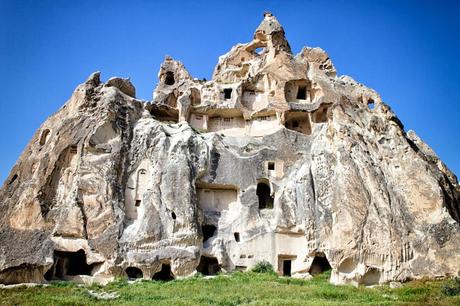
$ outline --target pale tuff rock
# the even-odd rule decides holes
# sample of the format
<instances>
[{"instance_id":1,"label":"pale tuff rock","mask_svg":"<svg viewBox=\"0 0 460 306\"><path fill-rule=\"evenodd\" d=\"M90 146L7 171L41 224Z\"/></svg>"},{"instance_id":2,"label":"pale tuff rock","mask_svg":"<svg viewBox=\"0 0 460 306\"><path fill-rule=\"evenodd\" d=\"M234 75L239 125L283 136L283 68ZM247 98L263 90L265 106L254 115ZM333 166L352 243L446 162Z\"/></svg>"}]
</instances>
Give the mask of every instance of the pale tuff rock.
<instances>
[{"instance_id":1,"label":"pale tuff rock","mask_svg":"<svg viewBox=\"0 0 460 306\"><path fill-rule=\"evenodd\" d=\"M237 45L220 58L210 81L194 79L180 62L167 57L159 70L159 81L150 103L136 99L134 87L128 79L114 78L102 84L98 71L77 88L67 103L41 126L15 165L0 192L1 217L0 282L7 284L22 282L41 282L52 279L66 279L84 282L103 282L117 277L167 279L190 276L197 272L212 275L219 271L244 270L263 260L269 261L281 275L305 278L332 267L331 282L368 285L416 278L458 275L460 258L459 209L460 192L456 178L429 147L412 132L405 133L401 122L375 91L346 76L339 76L327 54L319 48L305 48L297 55L292 54L283 29L274 16L266 13L251 42Z\"/></svg>"},{"instance_id":2,"label":"pale tuff rock","mask_svg":"<svg viewBox=\"0 0 460 306\"><path fill-rule=\"evenodd\" d=\"M112 77L107 81L107 85L117 87L122 92L131 97L135 97L135 88L132 84L129 79L125 79L116 77Z\"/></svg>"}]
</instances>

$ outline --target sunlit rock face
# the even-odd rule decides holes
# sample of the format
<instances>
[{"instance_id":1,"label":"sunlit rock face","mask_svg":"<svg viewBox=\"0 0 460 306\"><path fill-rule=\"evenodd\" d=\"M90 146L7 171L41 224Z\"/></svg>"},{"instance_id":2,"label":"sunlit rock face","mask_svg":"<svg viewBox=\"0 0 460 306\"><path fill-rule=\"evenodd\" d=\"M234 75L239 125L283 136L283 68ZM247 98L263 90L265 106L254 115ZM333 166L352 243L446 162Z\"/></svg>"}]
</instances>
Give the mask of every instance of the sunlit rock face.
<instances>
[{"instance_id":1,"label":"sunlit rock face","mask_svg":"<svg viewBox=\"0 0 460 306\"><path fill-rule=\"evenodd\" d=\"M375 91L346 76L337 76L334 65L322 49L305 47L297 56L292 54L283 29L274 16L266 13L251 42L237 45L219 59L211 81L192 78L181 63L167 56L160 69L158 84L149 103L136 99L134 87L128 79L114 78L103 84L96 72L78 87L63 107L42 124L22 154L0 191L0 283L39 282L54 279L70 279L78 281L106 281L119 276L150 279L169 279L193 275L197 271L206 275L224 271L245 270L262 260L268 260L280 274L302 277L332 269L331 282L370 285L394 280L403 281L414 278L458 275L460 258L459 208L460 190L456 178L429 147L412 132L405 132L401 122Z\"/></svg>"}]
</instances>

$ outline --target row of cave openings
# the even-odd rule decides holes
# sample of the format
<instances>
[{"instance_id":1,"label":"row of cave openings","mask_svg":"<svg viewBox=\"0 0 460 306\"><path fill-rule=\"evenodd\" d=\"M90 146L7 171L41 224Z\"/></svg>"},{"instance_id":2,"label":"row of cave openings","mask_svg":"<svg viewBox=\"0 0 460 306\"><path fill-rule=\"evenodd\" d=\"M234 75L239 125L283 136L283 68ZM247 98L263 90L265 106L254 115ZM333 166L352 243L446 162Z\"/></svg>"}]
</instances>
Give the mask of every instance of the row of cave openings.
<instances>
[{"instance_id":1,"label":"row of cave openings","mask_svg":"<svg viewBox=\"0 0 460 306\"><path fill-rule=\"evenodd\" d=\"M332 269L330 264L326 256L323 252L316 252L308 272L313 276L323 273ZM362 277L360 278L359 283L367 286L370 285L374 285L379 283L381 276L381 272L378 268L374 267L369 267ZM279 264L279 272L284 276L291 276L292 272L292 261L297 257L295 256L280 255L278 258ZM347 258L341 262L336 271L342 274L347 274L351 273L356 269L357 265L356 261L350 258Z\"/></svg>"},{"instance_id":2,"label":"row of cave openings","mask_svg":"<svg viewBox=\"0 0 460 306\"><path fill-rule=\"evenodd\" d=\"M204 275L215 275L221 271L221 268L216 257L201 256L199 264L196 269L196 271ZM151 278L152 280L163 281L167 281L174 280L175 277L171 270L171 267L169 263L162 263L160 271L155 273ZM130 279L140 279L144 278L142 270L137 267L130 266L125 269L126 276Z\"/></svg>"},{"instance_id":3,"label":"row of cave openings","mask_svg":"<svg viewBox=\"0 0 460 306\"><path fill-rule=\"evenodd\" d=\"M156 272L151 278L152 280L161 281L169 281L175 279L174 275L171 270L171 265L168 263L161 263L161 267L160 271ZM143 274L142 270L136 267L134 267L130 266L125 269L126 276L130 279L140 279L144 277Z\"/></svg>"},{"instance_id":4,"label":"row of cave openings","mask_svg":"<svg viewBox=\"0 0 460 306\"><path fill-rule=\"evenodd\" d=\"M85 253L82 249L76 252L54 251L54 262L51 268L44 275L45 279L49 281L54 280L66 280L73 276L84 275L92 275L97 264L87 264ZM209 256L201 256L199 264L195 270L204 275L216 275L222 270L217 258ZM315 253L315 255L308 271L312 276L331 270L331 266L325 254L321 252ZM292 276L292 263L296 256L282 255L278 255L279 274L288 277ZM168 281L175 279L169 262L161 262L161 270L152 275L151 280ZM378 283L381 275L377 268L369 268L359 282L365 285L370 285ZM346 259L338 266L338 272L343 273L351 273L356 267L356 263L350 259ZM129 279L139 279L144 278L142 270L137 267L129 266L124 271L126 275ZM207 239L214 234L215 228L208 228L204 230L204 239ZM238 267L242 269L247 267Z\"/></svg>"},{"instance_id":5,"label":"row of cave openings","mask_svg":"<svg viewBox=\"0 0 460 306\"><path fill-rule=\"evenodd\" d=\"M54 251L54 262L51 268L45 274L45 279L49 281L54 280L65 280L72 276L85 275L91 276L96 265L94 264L87 264L85 254L83 250L75 252ZM215 275L221 271L221 267L218 262L217 258L209 256L201 256L197 271L204 275ZM326 257L322 252L315 256L310 268L310 274L315 275L332 269ZM151 278L152 280L169 281L175 278L171 270L171 265L167 262L162 262L160 271L156 272ZM291 267L293 258L280 256L279 259L282 263L282 267L281 274L285 276L291 276ZM131 266L124 269L128 278L133 279L144 278L142 270L136 267ZM204 230L205 235L204 239L208 239L215 229L208 228Z\"/></svg>"},{"instance_id":6,"label":"row of cave openings","mask_svg":"<svg viewBox=\"0 0 460 306\"><path fill-rule=\"evenodd\" d=\"M311 81L304 79L298 79L296 80L292 80L285 83L284 94L285 92L285 98L287 102L301 102L299 103L311 102L315 99L315 90L313 90ZM173 86L176 82L174 72L170 71L166 71L162 76L160 81L164 83L164 85L169 86ZM263 92L256 90L254 85L250 84L243 84L243 92L242 97L247 96L254 96L259 93ZM233 96L233 88L229 87L227 88L223 88L220 94L220 98L224 100L231 100ZM198 97L192 97L192 105L195 106L200 104L201 100L198 93ZM176 107L171 105L169 106Z\"/></svg>"},{"instance_id":7,"label":"row of cave openings","mask_svg":"<svg viewBox=\"0 0 460 306\"><path fill-rule=\"evenodd\" d=\"M332 269L326 256L323 252L319 252L315 254L315 255L308 271L312 276L323 273ZM279 255L278 258L279 269L279 273L284 276L289 277L292 275L292 263L296 258L296 256L283 255Z\"/></svg>"},{"instance_id":8,"label":"row of cave openings","mask_svg":"<svg viewBox=\"0 0 460 306\"><path fill-rule=\"evenodd\" d=\"M58 280L68 280L75 276L84 275L92 275L97 264L87 264L85 252L82 249L75 252L54 251L54 262L50 269L45 273L44 277L47 281ZM200 262L196 270L204 275L216 275L221 269L216 258L214 257L201 256ZM171 270L171 266L169 262L162 262L160 271L156 272L151 278L153 280L166 281L173 280L175 277ZM136 267L130 266L125 269L125 273L129 279L136 279L144 277L142 270Z\"/></svg>"},{"instance_id":9,"label":"row of cave openings","mask_svg":"<svg viewBox=\"0 0 460 306\"><path fill-rule=\"evenodd\" d=\"M47 281L56 280L67 280L74 276L83 275L87 275L89 276L93 274L97 264L87 264L85 252L82 249L75 252L54 251L54 262L51 268L46 272L44 276ZM171 271L171 267L169 263L162 263L160 271L159 271L152 276L152 280L168 281L174 279L174 275ZM143 278L143 271L136 267L129 267L124 270L128 278Z\"/></svg>"},{"instance_id":10,"label":"row of cave openings","mask_svg":"<svg viewBox=\"0 0 460 306\"><path fill-rule=\"evenodd\" d=\"M308 102L313 102L315 98L315 91L312 86L312 82L306 79L298 79L286 82L284 90L285 99L288 103L291 102L303 103ZM170 86L175 84L175 79L174 72L168 70L164 75L162 79L164 84ZM191 101L193 106L197 106L201 103L201 99L199 91L195 88L191 88L192 92ZM232 98L233 88L224 88L221 92L221 98L225 100L231 100ZM257 93L255 89L252 89L253 86L243 86L243 92L242 96L253 96ZM370 110L373 110L375 106L375 101L371 98L367 100L367 104ZM171 105L169 106L176 107L176 105Z\"/></svg>"},{"instance_id":11,"label":"row of cave openings","mask_svg":"<svg viewBox=\"0 0 460 306\"><path fill-rule=\"evenodd\" d=\"M328 271L332 269L330 264L326 256L323 252L316 252L308 272L313 276ZM381 272L378 268L374 267L368 267L367 271L362 276L359 281L359 283L367 286L372 285L378 284L380 280L381 276ZM297 256L293 256L279 255L279 266L281 274L285 276L291 276L292 272L292 262ZM351 273L355 270L357 266L357 262L351 258L346 258L341 262L337 268L337 272L341 274L347 274Z\"/></svg>"},{"instance_id":12,"label":"row of cave openings","mask_svg":"<svg viewBox=\"0 0 460 306\"><path fill-rule=\"evenodd\" d=\"M311 135L313 124L328 123L328 115L331 104L322 104L317 110L310 112L303 110L288 111L284 112L284 127L290 130L298 132L307 135ZM207 117L203 114L197 114L193 113L188 120L192 127L194 126L191 121L203 122L199 124L203 125L206 117L208 128L204 131L218 131L222 129L241 128L245 122L250 122L251 120L244 119L242 114L236 115L223 115L223 117L216 115L213 117ZM178 113L170 110L158 108L152 108L149 113L158 120L168 122L177 123L179 119ZM253 117L252 121L268 121L279 120L274 112L273 114L266 115L268 114L258 115L257 117ZM210 129L211 122L219 122L220 127L216 130ZM202 129L199 125L198 129ZM275 125L272 129L276 129Z\"/></svg>"},{"instance_id":13,"label":"row of cave openings","mask_svg":"<svg viewBox=\"0 0 460 306\"><path fill-rule=\"evenodd\" d=\"M311 135L312 123L323 123L327 122L327 115L330 104L324 104L318 109L310 113L306 111L289 111L285 112L285 120L284 124L286 128L308 135ZM300 103L309 101L310 103L314 98L314 91L309 80L305 79L299 79L286 82L285 87L285 97L287 102L293 102ZM151 112L153 116L160 120L167 121L178 122L178 113L162 109L153 108ZM175 84L175 79L173 71L167 71L162 77L162 82L166 85L170 86ZM196 106L201 103L201 99L199 90L195 88L191 88L191 105ZM231 100L233 95L233 88L223 88L220 94L222 100ZM242 97L255 97L257 93L252 87L243 86L243 92ZM173 108L177 108L177 98L174 94L170 94L167 99L166 104ZM236 117L225 117L223 118L227 125L235 121ZM262 116L255 118L258 120L267 120L267 116ZM202 118L202 115L196 114L197 118Z\"/></svg>"},{"instance_id":14,"label":"row of cave openings","mask_svg":"<svg viewBox=\"0 0 460 306\"><path fill-rule=\"evenodd\" d=\"M222 269L216 257L208 256L201 256L199 264L196 269L196 271L206 276L218 274ZM324 253L318 253L314 258L309 270L310 275L316 275L331 270L331 267ZM283 256L279 256L279 261L281 264L279 274L289 277L292 275L292 262L296 257ZM174 275L173 275L169 264L162 264L161 271L154 274L152 278L154 280L159 280L166 281L174 279ZM136 267L129 267L124 270L129 279L143 278L143 274L142 270ZM238 267L242 269L247 267Z\"/></svg>"}]
</instances>

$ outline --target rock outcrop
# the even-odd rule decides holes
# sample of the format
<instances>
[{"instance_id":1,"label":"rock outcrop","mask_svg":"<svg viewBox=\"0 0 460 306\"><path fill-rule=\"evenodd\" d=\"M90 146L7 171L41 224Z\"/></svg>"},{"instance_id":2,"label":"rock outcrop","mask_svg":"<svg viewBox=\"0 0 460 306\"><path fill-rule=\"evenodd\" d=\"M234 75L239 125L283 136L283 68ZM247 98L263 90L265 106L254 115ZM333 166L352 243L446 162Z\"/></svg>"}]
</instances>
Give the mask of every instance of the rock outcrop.
<instances>
[{"instance_id":1,"label":"rock outcrop","mask_svg":"<svg viewBox=\"0 0 460 306\"><path fill-rule=\"evenodd\" d=\"M245 269L262 260L270 261L281 274L302 278L332 268L331 283L371 284L425 277L441 277L460 274L460 190L456 177L414 132L405 132L401 122L375 91L346 76L339 76L327 54L320 48L304 48L298 55L293 55L283 29L274 16L266 13L251 42L237 45L220 58L210 81L194 79L181 63L167 56L160 69L159 81L150 103L136 99L134 87L128 79L114 78L103 84L97 72L76 89L69 101L40 127L20 157L0 191L0 282L4 284L62 279L101 281L124 275L131 278L164 279L190 276L198 271L204 274Z\"/></svg>"}]
</instances>

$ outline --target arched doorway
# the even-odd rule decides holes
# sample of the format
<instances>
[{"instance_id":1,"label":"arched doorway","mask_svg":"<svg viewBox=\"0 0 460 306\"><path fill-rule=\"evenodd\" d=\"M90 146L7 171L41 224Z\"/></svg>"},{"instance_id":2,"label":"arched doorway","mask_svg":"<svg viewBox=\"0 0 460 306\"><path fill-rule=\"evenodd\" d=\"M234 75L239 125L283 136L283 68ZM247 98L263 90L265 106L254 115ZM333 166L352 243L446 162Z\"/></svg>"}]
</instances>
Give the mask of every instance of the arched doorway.
<instances>
[{"instance_id":1,"label":"arched doorway","mask_svg":"<svg viewBox=\"0 0 460 306\"><path fill-rule=\"evenodd\" d=\"M161 269L161 270L153 275L152 280L167 281L173 280L174 278L174 276L171 270L171 268L170 264L162 264Z\"/></svg>"},{"instance_id":2,"label":"arched doorway","mask_svg":"<svg viewBox=\"0 0 460 306\"><path fill-rule=\"evenodd\" d=\"M127 267L125 271L129 279L134 279L143 278L143 271L136 267Z\"/></svg>"},{"instance_id":3,"label":"arched doorway","mask_svg":"<svg viewBox=\"0 0 460 306\"><path fill-rule=\"evenodd\" d=\"M270 188L268 184L264 182L260 182L257 184L257 188L256 193L258 197L259 207L259 209L271 209L273 208L274 200L272 196L271 195Z\"/></svg>"}]
</instances>

